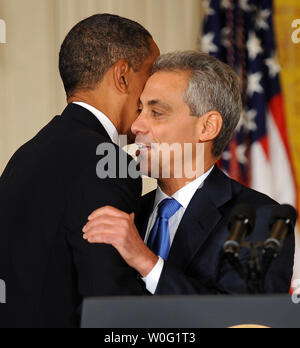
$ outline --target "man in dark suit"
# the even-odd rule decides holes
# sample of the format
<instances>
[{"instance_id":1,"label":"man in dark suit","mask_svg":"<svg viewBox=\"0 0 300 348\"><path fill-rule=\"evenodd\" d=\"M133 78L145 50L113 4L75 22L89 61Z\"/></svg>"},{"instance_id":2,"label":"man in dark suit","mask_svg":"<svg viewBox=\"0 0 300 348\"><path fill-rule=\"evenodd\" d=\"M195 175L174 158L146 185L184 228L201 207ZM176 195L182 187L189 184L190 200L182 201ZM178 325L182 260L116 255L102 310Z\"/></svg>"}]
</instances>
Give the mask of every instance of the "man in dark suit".
<instances>
[{"instance_id":1,"label":"man in dark suit","mask_svg":"<svg viewBox=\"0 0 300 348\"><path fill-rule=\"evenodd\" d=\"M129 134L132 122L137 116L138 99L150 74L153 62L159 56L159 51L150 34L139 24L117 16L104 14L91 17L77 24L65 39L60 51L60 71L67 95L68 106L62 114L56 117L30 141L19 149L9 162L0 180L0 277L7 285L7 304L0 307L0 327L72 327L78 325L78 310L84 297L141 294L142 290L137 280L136 272L128 267L113 247L102 245L91 245L82 239L82 229L88 215L99 206L111 205L127 213L136 212L141 196L141 178L119 178L119 170L126 173L132 160L118 146L118 134ZM112 163L117 175L105 177L105 168L98 165L103 157L105 145L116 153ZM124 168L119 168L119 157L126 163Z\"/></svg>"},{"instance_id":2,"label":"man in dark suit","mask_svg":"<svg viewBox=\"0 0 300 348\"><path fill-rule=\"evenodd\" d=\"M162 56L155 62L152 74L140 98L140 116L133 124L132 129L139 147L138 153L142 171L158 179L158 189L144 197L136 227L132 216L111 207L105 207L93 212L84 228L84 237L91 243L107 243L113 245L128 264L139 272L147 290L152 294L161 295L198 294L242 294L255 291L261 291L261 287L247 286L247 282L232 265L223 258L223 245L229 236L228 225L233 208L239 204L249 204L256 209L256 225L247 240L254 243L265 240L269 235L269 223L273 210L278 204L270 198L246 187L232 180L219 170L216 164L239 122L242 106L238 78L231 68L211 56L197 52L181 52ZM295 241L293 233L290 233L278 258L273 264L266 277L265 293L289 293L293 269ZM249 257L249 250L242 248L240 255L242 265L246 268Z\"/></svg>"}]
</instances>

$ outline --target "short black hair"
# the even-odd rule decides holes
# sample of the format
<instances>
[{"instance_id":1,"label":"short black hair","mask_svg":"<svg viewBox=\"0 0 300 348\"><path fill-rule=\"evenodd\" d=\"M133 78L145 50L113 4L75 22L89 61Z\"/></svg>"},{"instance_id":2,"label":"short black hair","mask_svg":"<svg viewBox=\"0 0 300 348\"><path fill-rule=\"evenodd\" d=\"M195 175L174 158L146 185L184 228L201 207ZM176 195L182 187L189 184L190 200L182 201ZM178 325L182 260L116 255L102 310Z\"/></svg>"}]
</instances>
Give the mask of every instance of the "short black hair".
<instances>
[{"instance_id":1,"label":"short black hair","mask_svg":"<svg viewBox=\"0 0 300 348\"><path fill-rule=\"evenodd\" d=\"M93 89L102 79L107 71L117 62L121 59L125 59L128 63L135 71L139 71L143 63L151 54L151 47L150 40L152 36L145 28L136 22L116 15L106 14L97 14L82 21L73 28L66 37L61 47L59 59L59 69L68 98L78 89Z\"/></svg>"}]
</instances>

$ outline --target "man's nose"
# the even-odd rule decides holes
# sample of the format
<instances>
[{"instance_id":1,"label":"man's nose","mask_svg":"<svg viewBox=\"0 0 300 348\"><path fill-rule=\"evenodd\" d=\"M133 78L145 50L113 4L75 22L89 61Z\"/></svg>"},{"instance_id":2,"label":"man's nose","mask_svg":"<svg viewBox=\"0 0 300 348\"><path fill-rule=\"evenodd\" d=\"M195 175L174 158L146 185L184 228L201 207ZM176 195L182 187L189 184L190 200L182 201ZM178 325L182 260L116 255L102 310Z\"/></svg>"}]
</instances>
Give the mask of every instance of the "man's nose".
<instances>
[{"instance_id":1,"label":"man's nose","mask_svg":"<svg viewBox=\"0 0 300 348\"><path fill-rule=\"evenodd\" d=\"M135 136L139 134L143 134L147 133L147 123L145 115L144 116L143 111L132 125L131 130L132 132Z\"/></svg>"}]
</instances>

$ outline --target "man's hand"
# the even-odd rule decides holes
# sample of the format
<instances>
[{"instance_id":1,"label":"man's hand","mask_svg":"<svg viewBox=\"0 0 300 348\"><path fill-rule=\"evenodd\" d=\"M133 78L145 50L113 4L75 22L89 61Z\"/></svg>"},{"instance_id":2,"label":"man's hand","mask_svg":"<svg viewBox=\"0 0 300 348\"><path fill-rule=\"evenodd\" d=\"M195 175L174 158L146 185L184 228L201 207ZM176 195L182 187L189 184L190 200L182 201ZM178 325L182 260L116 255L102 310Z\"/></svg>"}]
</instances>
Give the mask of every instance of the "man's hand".
<instances>
[{"instance_id":1,"label":"man's hand","mask_svg":"<svg viewBox=\"0 0 300 348\"><path fill-rule=\"evenodd\" d=\"M83 228L84 238L90 243L97 243L110 244L117 250L128 265L138 271L142 277L146 277L150 273L157 263L159 259L144 243L140 236L138 231L134 223L134 213L129 215L113 207L105 207L95 211L89 216L87 224Z\"/></svg>"}]
</instances>

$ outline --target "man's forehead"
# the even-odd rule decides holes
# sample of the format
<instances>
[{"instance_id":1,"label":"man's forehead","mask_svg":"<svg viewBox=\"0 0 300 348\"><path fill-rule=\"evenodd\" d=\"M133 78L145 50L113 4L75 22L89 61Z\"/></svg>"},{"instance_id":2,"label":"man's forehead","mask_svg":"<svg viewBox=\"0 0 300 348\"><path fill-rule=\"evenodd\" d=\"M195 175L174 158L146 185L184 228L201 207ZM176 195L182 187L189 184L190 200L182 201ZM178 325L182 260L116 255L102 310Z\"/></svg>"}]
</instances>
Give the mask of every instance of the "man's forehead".
<instances>
[{"instance_id":1,"label":"man's forehead","mask_svg":"<svg viewBox=\"0 0 300 348\"><path fill-rule=\"evenodd\" d=\"M181 94L185 92L188 86L189 77L187 73L185 72L162 71L158 71L151 76L148 80L145 87L140 99L144 103L150 103L154 104L154 101L162 101L163 97L167 97L175 93Z\"/></svg>"},{"instance_id":2,"label":"man's forehead","mask_svg":"<svg viewBox=\"0 0 300 348\"><path fill-rule=\"evenodd\" d=\"M170 71L160 70L162 71L158 71L151 75L147 82L146 87L156 87L168 85L169 87L180 88L186 88L187 85L189 81L190 73L186 71Z\"/></svg>"}]
</instances>

